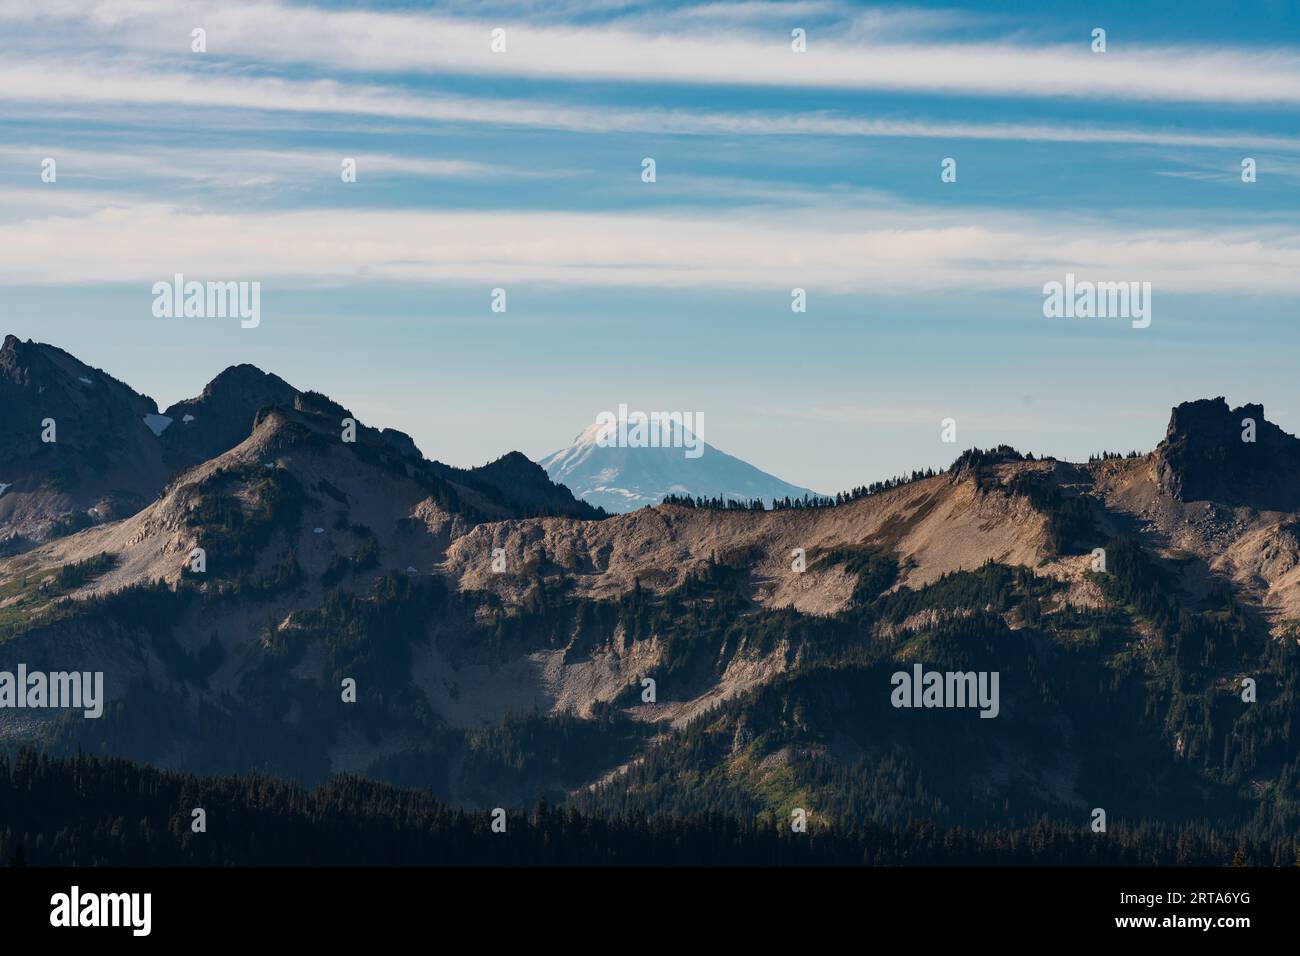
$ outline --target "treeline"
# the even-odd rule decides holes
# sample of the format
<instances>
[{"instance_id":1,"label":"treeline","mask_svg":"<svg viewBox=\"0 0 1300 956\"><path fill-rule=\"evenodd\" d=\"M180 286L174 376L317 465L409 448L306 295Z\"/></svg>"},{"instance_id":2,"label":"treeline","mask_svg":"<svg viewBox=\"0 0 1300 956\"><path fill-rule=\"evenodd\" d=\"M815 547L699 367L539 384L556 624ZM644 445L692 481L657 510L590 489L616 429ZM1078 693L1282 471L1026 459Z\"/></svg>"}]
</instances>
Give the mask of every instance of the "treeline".
<instances>
[{"instance_id":1,"label":"treeline","mask_svg":"<svg viewBox=\"0 0 1300 956\"><path fill-rule=\"evenodd\" d=\"M930 468L914 470L908 475L902 475L856 487L849 490L837 493L834 497L820 496L806 496L794 499L787 497L773 500L773 510L834 507L846 504L906 485L912 482L934 477L943 473Z\"/></svg>"},{"instance_id":2,"label":"treeline","mask_svg":"<svg viewBox=\"0 0 1300 956\"><path fill-rule=\"evenodd\" d=\"M1003 444L990 449L972 448L965 451L946 469L925 468L839 492L832 496L811 495L778 497L771 500L771 510L807 509L836 507L919 481L947 474L957 475L969 470L977 471L992 465L1012 461L1036 461L1034 453L1022 454L1011 446ZM767 509L762 499L740 500L715 496L711 497L669 494L662 500L662 504L674 504L686 507L725 510L761 511ZM1131 452L1129 457L1136 457L1138 452Z\"/></svg>"},{"instance_id":3,"label":"treeline","mask_svg":"<svg viewBox=\"0 0 1300 956\"><path fill-rule=\"evenodd\" d=\"M801 510L836 507L917 481L938 476L944 472L929 468L913 471L908 475L897 476L840 492L833 496L808 495L792 497L772 498L770 510ZM747 501L740 499L669 494L662 499L661 504L677 505L690 508L721 510L756 511L769 510L762 499L754 498Z\"/></svg>"},{"instance_id":4,"label":"treeline","mask_svg":"<svg viewBox=\"0 0 1300 956\"><path fill-rule=\"evenodd\" d=\"M505 833L493 832L491 812L456 810L424 793L340 775L311 790L265 776L199 777L171 773L117 759L102 760L81 755L57 760L24 748L11 759L0 758L0 861L13 865L62 866L213 866L358 865L362 866L643 865L1023 865L1175 866L1180 865L1272 865L1276 849L1229 831L1139 823L1101 834L1042 821L1015 829L939 828L927 823L834 830L811 818L808 832L715 813L676 819L661 816L611 818L542 804L505 814ZM193 833L194 809L205 810L206 832Z\"/></svg>"},{"instance_id":5,"label":"treeline","mask_svg":"<svg viewBox=\"0 0 1300 956\"><path fill-rule=\"evenodd\" d=\"M1136 450L1131 450L1125 454L1117 452L1103 451L1090 454L1088 461L1092 462L1110 460L1134 459L1142 457L1142 453Z\"/></svg>"},{"instance_id":6,"label":"treeline","mask_svg":"<svg viewBox=\"0 0 1300 956\"><path fill-rule=\"evenodd\" d=\"M1033 453L1023 454L1010 445L1003 444L987 449L975 447L962 452L949 468L947 472L955 476L970 470L977 471L986 467L1007 462L1034 461Z\"/></svg>"},{"instance_id":7,"label":"treeline","mask_svg":"<svg viewBox=\"0 0 1300 956\"><path fill-rule=\"evenodd\" d=\"M693 498L688 495L669 494L662 499L661 504L674 505L695 509L754 511L763 511L767 510L762 499L755 498L748 501L730 498L697 496Z\"/></svg>"}]
</instances>

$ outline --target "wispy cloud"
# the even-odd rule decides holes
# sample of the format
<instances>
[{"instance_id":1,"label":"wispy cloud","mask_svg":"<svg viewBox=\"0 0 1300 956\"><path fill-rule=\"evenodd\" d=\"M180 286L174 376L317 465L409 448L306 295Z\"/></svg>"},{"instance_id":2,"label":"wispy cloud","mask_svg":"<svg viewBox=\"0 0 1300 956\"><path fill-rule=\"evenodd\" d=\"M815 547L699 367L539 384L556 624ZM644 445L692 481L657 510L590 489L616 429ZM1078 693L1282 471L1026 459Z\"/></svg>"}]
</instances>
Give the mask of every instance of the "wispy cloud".
<instances>
[{"instance_id":1,"label":"wispy cloud","mask_svg":"<svg viewBox=\"0 0 1300 956\"><path fill-rule=\"evenodd\" d=\"M564 105L562 101L475 97L419 92L405 87L320 80L293 80L274 77L213 75L160 71L100 62L93 67L71 67L58 61L33 59L19 64L0 62L0 99L21 110L42 103L58 103L65 114L76 105L101 109L91 114L103 119L104 107L126 107L112 114L112 120L129 124L141 120L137 106L166 104L207 110L280 111L322 115L343 114L399 120L570 131L765 136L828 136L1033 141L1159 145L1220 148L1269 148L1284 151L1300 151L1300 137L1226 131L1192 133L1174 130L1104 127L1065 123L968 122L911 120L838 115L831 111L785 114L769 111L727 112L636 108L622 106ZM209 116L207 125L223 125ZM238 119L224 125L238 127Z\"/></svg>"},{"instance_id":2,"label":"wispy cloud","mask_svg":"<svg viewBox=\"0 0 1300 956\"><path fill-rule=\"evenodd\" d=\"M208 56L242 63L304 66L332 73L341 70L369 73L460 74L500 77L918 92L969 96L1094 98L1124 100L1278 104L1300 104L1300 51L1282 46L1266 50L1196 45L1145 46L1126 42L1101 55L1090 52L1087 35L1068 45L991 38L967 42L890 39L889 32L860 19L810 36L807 54L791 52L788 27L799 26L798 13L784 13L782 29L754 30L743 18L729 28L692 26L691 8L647 22L551 23L502 13L490 19L328 8L270 2L209 7L165 0L138 0L132 3L60 0L40 6L9 0L0 5L0 17L13 27L44 30L51 20L74 26L96 41L85 49L113 49L175 61L187 57L190 29L202 26L208 33ZM507 52L492 53L489 36L494 28L507 30ZM38 36L29 45L48 49ZM918 14L912 15L917 26L927 22Z\"/></svg>"},{"instance_id":3,"label":"wispy cloud","mask_svg":"<svg viewBox=\"0 0 1300 956\"><path fill-rule=\"evenodd\" d=\"M1283 406L1290 401L1300 257L1295 181L1300 50L1288 33L1197 11L1168 24L1146 10L1112 8L1109 53L1088 50L1089 19L1007 2L1008 15L830 0L659 3L654 0L253 1L227 5L169 0L0 0L0 279L14 331L55 341L92 360L118 353L132 382L204 380L221 364L255 360L402 425L440 458L480 461L548 432L566 439L590 408L592 389L681 390L676 407L709 407L708 392L735 406L731 431L758 422L749 455L813 487L838 488L936 459L938 418L959 413L964 435L1003 441L1009 428L1036 437L1135 414L1137 391L1160 404L1204 393L1205 381ZM152 319L150 285L178 272L197 280L263 280L263 333L226 335L219 324ZM1061 326L1041 317L1042 286L1067 274L1110 281L1152 281L1155 305L1151 331L1129 334L1127 323ZM614 321L647 361L609 362L608 333ZM482 321L492 287L510 289L510 313ZM1090 382L1088 402L1053 400L1062 380ZM1142 444L1163 425L1158 412L1119 434ZM659 182L642 185L637 175L643 155L659 158ZM339 160L358 159L360 185L339 183ZM790 288L808 289L809 315L789 313ZM960 158L960 182L940 182L939 159ZM492 428L459 429L467 400ZM58 184L39 180L44 155L59 159ZM1239 181L1243 156L1259 160L1259 182ZM158 323L179 330L158 362ZM492 28L507 30L507 53L490 52ZM207 30L208 52L190 52L190 31ZM793 27L807 29L807 53L790 51ZM813 472L829 453L838 477ZM911 324L933 319L922 342ZM348 345L327 348L326 328Z\"/></svg>"},{"instance_id":4,"label":"wispy cloud","mask_svg":"<svg viewBox=\"0 0 1300 956\"><path fill-rule=\"evenodd\" d=\"M0 282L64 283L71 282L155 281L178 271L220 278L302 279L346 283L376 279L494 285L535 282L605 286L782 289L805 285L828 291L1021 290L1037 310L1043 283L1073 271L1081 277L1151 281L1161 294L1217 290L1300 293L1300 230L1284 226L1133 230L1100 222L1077 221L1064 234L1059 216L1043 219L978 210L958 213L909 207L854 213L756 211L670 215L500 211L450 212L303 211L243 215L188 211L168 204L103 204L91 213L12 217L0 227Z\"/></svg>"},{"instance_id":5,"label":"wispy cloud","mask_svg":"<svg viewBox=\"0 0 1300 956\"><path fill-rule=\"evenodd\" d=\"M1157 171L1156 175L1222 185L1234 188L1241 183L1242 168L1237 161L1212 163L1198 156L1178 156L1173 159L1179 168ZM1273 178L1278 177L1294 182L1300 182L1300 168L1293 157L1255 155L1256 172L1259 177Z\"/></svg>"},{"instance_id":6,"label":"wispy cloud","mask_svg":"<svg viewBox=\"0 0 1300 956\"><path fill-rule=\"evenodd\" d=\"M161 180L180 180L203 184L240 187L311 181L338 182L344 153L297 149L212 149L160 146L145 150L123 146L99 149L70 148L49 143L41 145L0 145L0 162L12 169L23 163L35 177L43 157L54 157L65 180L69 174L82 179L125 182L139 188L155 185ZM394 176L439 179L457 179L555 177L574 175L573 171L539 168L521 164L513 166L456 159L442 159L353 151L345 156L355 160L359 177Z\"/></svg>"}]
</instances>

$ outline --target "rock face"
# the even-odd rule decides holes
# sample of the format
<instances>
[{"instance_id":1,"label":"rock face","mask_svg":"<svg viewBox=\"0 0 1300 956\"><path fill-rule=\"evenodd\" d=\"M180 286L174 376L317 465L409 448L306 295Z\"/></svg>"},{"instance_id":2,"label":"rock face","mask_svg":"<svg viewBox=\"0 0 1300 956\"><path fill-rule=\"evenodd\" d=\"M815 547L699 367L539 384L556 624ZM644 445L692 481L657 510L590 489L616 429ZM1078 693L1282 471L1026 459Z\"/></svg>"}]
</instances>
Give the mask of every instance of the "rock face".
<instances>
[{"instance_id":1,"label":"rock face","mask_svg":"<svg viewBox=\"0 0 1300 956\"><path fill-rule=\"evenodd\" d=\"M1259 511L1291 511L1300 506L1300 441L1266 420L1262 404L1247 404L1231 410L1224 397L1183 403L1173 409L1166 435L1156 451L1157 480L1161 491L1180 501L1211 501L1230 506L1247 506Z\"/></svg>"},{"instance_id":2,"label":"rock face","mask_svg":"<svg viewBox=\"0 0 1300 956\"><path fill-rule=\"evenodd\" d=\"M249 436L257 412L265 407L276 405L292 405L299 391L279 377L265 372L252 365L243 364L225 369L205 387L199 396L178 402L168 408L164 414L172 420L161 436L166 462L171 472L180 472L229 450Z\"/></svg>"},{"instance_id":3,"label":"rock face","mask_svg":"<svg viewBox=\"0 0 1300 956\"><path fill-rule=\"evenodd\" d=\"M322 435L338 438L341 419L353 413L322 394L299 390L281 378L248 364L230 366L214 378L196 397L177 402L160 414L155 401L60 349L8 335L0 351L0 556L27 550L50 539L137 514L159 498L170 479L217 459L247 440L266 411L276 408L305 414L317 422ZM596 519L604 513L574 498L565 486L553 484L541 468L515 451L483 467L464 469L426 460L410 436L394 429L377 430L357 423L365 448L384 449L406 462L412 473L451 488L453 500L478 519L557 514Z\"/></svg>"},{"instance_id":4,"label":"rock face","mask_svg":"<svg viewBox=\"0 0 1300 956\"><path fill-rule=\"evenodd\" d=\"M318 392L300 390L275 375L248 364L227 368L208 384L199 396L171 405L164 414L171 419L161 437L166 464L174 475L220 456L245 440L268 408L290 409L316 418L322 434L330 433L337 437L343 418L355 418L352 412ZM518 452L512 452L493 463L468 470L426 460L410 435L393 428L374 429L358 423L357 434L409 461L412 467L460 488L463 500L486 515L505 516L564 514L587 518L600 517L600 512L575 499L566 488L552 483L543 470Z\"/></svg>"},{"instance_id":5,"label":"rock face","mask_svg":"<svg viewBox=\"0 0 1300 956\"><path fill-rule=\"evenodd\" d=\"M134 513L158 495L167 477L155 428L163 427L154 401L98 369L87 366L63 350L8 335L0 348L0 509L0 551L20 550L55 535Z\"/></svg>"}]
</instances>

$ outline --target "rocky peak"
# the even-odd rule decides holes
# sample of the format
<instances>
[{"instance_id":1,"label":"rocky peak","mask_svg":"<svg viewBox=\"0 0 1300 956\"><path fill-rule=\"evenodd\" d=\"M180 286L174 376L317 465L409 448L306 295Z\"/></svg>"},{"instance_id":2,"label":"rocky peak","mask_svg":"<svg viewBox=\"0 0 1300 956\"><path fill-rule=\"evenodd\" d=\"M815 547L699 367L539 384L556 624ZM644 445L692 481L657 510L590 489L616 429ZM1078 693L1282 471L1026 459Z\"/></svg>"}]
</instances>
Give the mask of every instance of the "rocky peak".
<instances>
[{"instance_id":1,"label":"rocky peak","mask_svg":"<svg viewBox=\"0 0 1300 956\"><path fill-rule=\"evenodd\" d=\"M297 390L276 375L265 372L256 366L249 364L241 364L226 368L204 387L201 399L226 398L243 395L274 396L278 401L285 402L291 401Z\"/></svg>"},{"instance_id":2,"label":"rocky peak","mask_svg":"<svg viewBox=\"0 0 1300 956\"><path fill-rule=\"evenodd\" d=\"M1212 501L1234 506L1247 506L1262 510L1291 510L1300 504L1300 441L1265 419L1264 406L1250 403L1232 409L1223 397L1185 402L1173 409L1165 437L1156 450L1157 478L1162 491L1182 501Z\"/></svg>"},{"instance_id":3,"label":"rocky peak","mask_svg":"<svg viewBox=\"0 0 1300 956\"><path fill-rule=\"evenodd\" d=\"M53 383L46 381L52 369L49 359L44 351L52 348L32 341L23 342L14 335L9 333L5 338L0 350L0 379L22 388L47 386Z\"/></svg>"},{"instance_id":4,"label":"rocky peak","mask_svg":"<svg viewBox=\"0 0 1300 956\"><path fill-rule=\"evenodd\" d=\"M385 427L381 431L381 436L389 445L403 454L423 460L423 455L410 435L399 430Z\"/></svg>"},{"instance_id":5,"label":"rocky peak","mask_svg":"<svg viewBox=\"0 0 1300 956\"><path fill-rule=\"evenodd\" d=\"M172 404L165 413L172 421L162 436L169 468L174 471L181 471L221 454L243 441L250 434L256 415L261 409L277 405L293 405L299 394L298 390L282 379L251 364L241 364L226 368L204 387L199 396Z\"/></svg>"}]
</instances>

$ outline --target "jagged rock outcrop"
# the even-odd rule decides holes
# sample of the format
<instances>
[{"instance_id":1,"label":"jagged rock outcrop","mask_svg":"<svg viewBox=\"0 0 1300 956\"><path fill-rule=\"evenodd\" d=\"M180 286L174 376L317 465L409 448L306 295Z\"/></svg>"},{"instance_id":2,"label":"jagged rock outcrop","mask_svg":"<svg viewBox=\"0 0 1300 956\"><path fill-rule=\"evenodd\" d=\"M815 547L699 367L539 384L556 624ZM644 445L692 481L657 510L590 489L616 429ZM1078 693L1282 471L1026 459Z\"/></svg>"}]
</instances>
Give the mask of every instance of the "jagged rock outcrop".
<instances>
[{"instance_id":1,"label":"jagged rock outcrop","mask_svg":"<svg viewBox=\"0 0 1300 956\"><path fill-rule=\"evenodd\" d=\"M1156 472L1160 490L1180 501L1210 501L1229 506L1245 506L1260 511L1290 511L1300 507L1300 441L1266 420L1263 405L1248 403L1232 410L1223 397L1183 403L1173 409L1166 434L1156 451Z\"/></svg>"}]
</instances>

